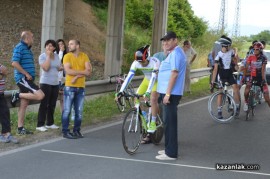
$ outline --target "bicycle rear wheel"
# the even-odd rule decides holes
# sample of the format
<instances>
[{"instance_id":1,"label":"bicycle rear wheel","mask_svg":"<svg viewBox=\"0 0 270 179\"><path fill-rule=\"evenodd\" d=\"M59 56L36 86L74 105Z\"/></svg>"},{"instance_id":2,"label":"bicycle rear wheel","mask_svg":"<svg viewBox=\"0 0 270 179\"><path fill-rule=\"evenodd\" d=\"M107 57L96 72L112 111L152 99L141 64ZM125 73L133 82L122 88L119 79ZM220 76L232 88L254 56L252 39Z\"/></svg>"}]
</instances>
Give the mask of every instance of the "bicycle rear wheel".
<instances>
[{"instance_id":1,"label":"bicycle rear wheel","mask_svg":"<svg viewBox=\"0 0 270 179\"><path fill-rule=\"evenodd\" d=\"M230 94L222 92L223 91L218 91L216 92L210 96L208 103L208 109L209 113L214 120L220 123L227 123L231 122L234 118L236 113L236 106L235 102L233 98ZM218 104L221 104L219 111L218 109ZM218 100L220 100L220 103L218 103Z\"/></svg>"},{"instance_id":2,"label":"bicycle rear wheel","mask_svg":"<svg viewBox=\"0 0 270 179\"><path fill-rule=\"evenodd\" d=\"M118 109L120 112L124 112L126 107L126 101L124 96L122 96L122 98L121 96L119 100L122 104L122 105L118 102L116 102ZM122 86L118 85L116 87L116 93L118 93L120 91L121 87Z\"/></svg>"},{"instance_id":3,"label":"bicycle rear wheel","mask_svg":"<svg viewBox=\"0 0 270 179\"><path fill-rule=\"evenodd\" d=\"M156 145L159 144L163 137L164 129L161 119L159 115L157 115L157 119L156 123L157 127L156 131L152 134L150 134L151 141Z\"/></svg>"},{"instance_id":4,"label":"bicycle rear wheel","mask_svg":"<svg viewBox=\"0 0 270 179\"><path fill-rule=\"evenodd\" d=\"M139 147L144 133L142 127L141 120L139 114L137 114L137 109L135 108L131 108L127 113L124 118L122 126L122 143L125 151L129 154L134 154Z\"/></svg>"},{"instance_id":5,"label":"bicycle rear wheel","mask_svg":"<svg viewBox=\"0 0 270 179\"><path fill-rule=\"evenodd\" d=\"M130 95L135 94L134 89L132 85L133 84L129 84L126 89L125 92ZM125 98L126 102L130 108L134 107L134 102L132 97L127 97Z\"/></svg>"}]
</instances>

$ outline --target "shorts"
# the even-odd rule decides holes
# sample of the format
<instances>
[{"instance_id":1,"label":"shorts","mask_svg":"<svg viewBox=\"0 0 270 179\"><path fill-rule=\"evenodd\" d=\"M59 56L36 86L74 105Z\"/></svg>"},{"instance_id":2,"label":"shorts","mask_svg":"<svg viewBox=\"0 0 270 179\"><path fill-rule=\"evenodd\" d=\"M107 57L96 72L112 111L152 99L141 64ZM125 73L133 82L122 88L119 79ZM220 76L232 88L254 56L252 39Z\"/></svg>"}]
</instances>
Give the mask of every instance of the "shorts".
<instances>
[{"instance_id":1,"label":"shorts","mask_svg":"<svg viewBox=\"0 0 270 179\"><path fill-rule=\"evenodd\" d=\"M220 70L219 73L220 78L223 83L226 82L228 82L230 85L237 84L236 79L232 73L233 72L229 69L227 70Z\"/></svg>"},{"instance_id":2,"label":"shorts","mask_svg":"<svg viewBox=\"0 0 270 179\"><path fill-rule=\"evenodd\" d=\"M17 87L18 86L21 93L27 93L31 92L32 94L36 89L36 91L40 89L34 82L33 80L28 80L24 78L23 78L17 83Z\"/></svg>"},{"instance_id":3,"label":"shorts","mask_svg":"<svg viewBox=\"0 0 270 179\"><path fill-rule=\"evenodd\" d=\"M139 95L142 95L146 93L144 92L146 92L150 81L148 79L144 78L137 91L138 96ZM154 87L153 85L152 91L157 91L157 82L155 82Z\"/></svg>"}]
</instances>

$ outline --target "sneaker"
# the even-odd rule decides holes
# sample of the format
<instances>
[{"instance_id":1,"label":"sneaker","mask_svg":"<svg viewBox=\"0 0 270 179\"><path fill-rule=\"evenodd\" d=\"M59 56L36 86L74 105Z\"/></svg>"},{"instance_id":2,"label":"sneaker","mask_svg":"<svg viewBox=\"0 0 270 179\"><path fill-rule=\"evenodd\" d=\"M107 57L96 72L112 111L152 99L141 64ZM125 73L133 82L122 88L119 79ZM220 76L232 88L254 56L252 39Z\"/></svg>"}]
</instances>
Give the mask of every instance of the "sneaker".
<instances>
[{"instance_id":1,"label":"sneaker","mask_svg":"<svg viewBox=\"0 0 270 179\"><path fill-rule=\"evenodd\" d=\"M19 92L15 91L13 91L11 98L11 104L14 108L16 105L16 103L19 99Z\"/></svg>"},{"instance_id":2,"label":"sneaker","mask_svg":"<svg viewBox=\"0 0 270 179\"><path fill-rule=\"evenodd\" d=\"M147 130L148 133L154 133L156 130L156 122L150 122L150 124Z\"/></svg>"},{"instance_id":3,"label":"sneaker","mask_svg":"<svg viewBox=\"0 0 270 179\"><path fill-rule=\"evenodd\" d=\"M243 109L245 112L248 111L248 104L246 103L244 103Z\"/></svg>"},{"instance_id":4,"label":"sneaker","mask_svg":"<svg viewBox=\"0 0 270 179\"><path fill-rule=\"evenodd\" d=\"M0 135L0 142L7 143L11 142L9 141L11 140L7 140L9 139L4 136L5 135Z\"/></svg>"},{"instance_id":5,"label":"sneaker","mask_svg":"<svg viewBox=\"0 0 270 179\"><path fill-rule=\"evenodd\" d=\"M47 128L43 126L39 127L37 127L36 130L42 132L48 131L47 130Z\"/></svg>"},{"instance_id":6,"label":"sneaker","mask_svg":"<svg viewBox=\"0 0 270 179\"><path fill-rule=\"evenodd\" d=\"M15 144L18 144L19 142L15 137L10 134L7 138L8 140Z\"/></svg>"},{"instance_id":7,"label":"sneaker","mask_svg":"<svg viewBox=\"0 0 270 179\"><path fill-rule=\"evenodd\" d=\"M220 119L223 119L222 112L223 111L218 111L218 117L216 118Z\"/></svg>"},{"instance_id":8,"label":"sneaker","mask_svg":"<svg viewBox=\"0 0 270 179\"><path fill-rule=\"evenodd\" d=\"M73 131L73 136L77 138L83 138L84 136L79 132L81 131L75 131L74 133Z\"/></svg>"},{"instance_id":9,"label":"sneaker","mask_svg":"<svg viewBox=\"0 0 270 179\"><path fill-rule=\"evenodd\" d=\"M158 154L161 155L165 154L165 150L162 150L158 151Z\"/></svg>"},{"instance_id":10,"label":"sneaker","mask_svg":"<svg viewBox=\"0 0 270 179\"><path fill-rule=\"evenodd\" d=\"M157 156L156 155L156 159L161 160L175 160L178 158L173 158L166 155L167 154L162 154Z\"/></svg>"},{"instance_id":11,"label":"sneaker","mask_svg":"<svg viewBox=\"0 0 270 179\"><path fill-rule=\"evenodd\" d=\"M67 133L63 133L63 137L69 139L77 139L77 137L73 136L73 134L69 132Z\"/></svg>"},{"instance_id":12,"label":"sneaker","mask_svg":"<svg viewBox=\"0 0 270 179\"><path fill-rule=\"evenodd\" d=\"M33 134L33 132L27 130L23 127L22 129L17 129L17 133L18 135L22 135Z\"/></svg>"},{"instance_id":13,"label":"sneaker","mask_svg":"<svg viewBox=\"0 0 270 179\"><path fill-rule=\"evenodd\" d=\"M48 125L44 126L48 129L59 129L59 126L58 126L54 124L53 124L49 126Z\"/></svg>"}]
</instances>

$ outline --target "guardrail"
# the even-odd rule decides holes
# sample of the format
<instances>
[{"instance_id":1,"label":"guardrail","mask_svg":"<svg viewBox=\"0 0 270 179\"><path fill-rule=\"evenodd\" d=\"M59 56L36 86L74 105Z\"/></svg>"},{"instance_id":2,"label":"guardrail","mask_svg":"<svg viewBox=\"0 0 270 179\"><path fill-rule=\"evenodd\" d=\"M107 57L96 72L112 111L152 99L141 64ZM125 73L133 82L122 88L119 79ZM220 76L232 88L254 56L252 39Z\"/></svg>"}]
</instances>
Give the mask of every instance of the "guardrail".
<instances>
[{"instance_id":1,"label":"guardrail","mask_svg":"<svg viewBox=\"0 0 270 179\"><path fill-rule=\"evenodd\" d=\"M103 93L110 92L114 91L116 86L115 87L115 82L112 78L112 83L110 83L109 77L108 79L92 81L87 81L86 83L85 94L86 96L90 95L99 94ZM209 75L210 74L209 70L212 68L201 68L203 69L199 69L191 70L191 78L197 78ZM132 83L134 87L138 87L141 82L143 78L143 76L135 76L132 81ZM9 107L11 108L10 102L11 95L13 90L9 90L11 91L5 91L5 97L8 102ZM38 101L31 101L30 105L31 104L36 104L40 102ZM20 105L18 104L15 106L17 107Z\"/></svg>"}]
</instances>

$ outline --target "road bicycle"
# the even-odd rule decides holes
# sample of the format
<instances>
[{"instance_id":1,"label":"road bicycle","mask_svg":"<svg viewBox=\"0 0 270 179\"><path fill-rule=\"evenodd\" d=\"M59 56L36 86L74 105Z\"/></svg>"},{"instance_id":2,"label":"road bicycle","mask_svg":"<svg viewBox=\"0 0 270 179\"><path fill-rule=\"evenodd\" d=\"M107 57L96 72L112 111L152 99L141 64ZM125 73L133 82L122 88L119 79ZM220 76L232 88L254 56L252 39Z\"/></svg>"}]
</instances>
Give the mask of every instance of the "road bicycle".
<instances>
[{"instance_id":1,"label":"road bicycle","mask_svg":"<svg viewBox=\"0 0 270 179\"><path fill-rule=\"evenodd\" d=\"M122 142L124 149L127 153L131 155L135 153L138 149L140 145L143 138L147 136L148 123L149 125L152 117L151 114L151 107L149 103L147 102L145 103L148 109L148 114L146 118L142 113L142 109L141 106L143 102L138 99L144 95L130 94L131 95L123 94L129 96L136 98L135 99L135 106L128 111L124 117L122 125ZM155 132L150 134L150 138L153 143L155 144L159 144L163 136L164 129L163 127L163 123L161 119L159 114L158 113L156 120L156 122L157 128Z\"/></svg>"},{"instance_id":2,"label":"road bicycle","mask_svg":"<svg viewBox=\"0 0 270 179\"><path fill-rule=\"evenodd\" d=\"M225 82L223 83L220 79L219 81L214 83L214 88L217 88L218 90L217 92L213 93L210 97L208 101L208 109L209 113L214 120L220 123L227 123L231 122L234 118L236 114L237 110L236 104L234 100L232 95L229 92L227 87L231 85L227 82ZM220 117L219 112L223 113L222 114ZM213 89L210 90L213 91Z\"/></svg>"},{"instance_id":3,"label":"road bicycle","mask_svg":"<svg viewBox=\"0 0 270 179\"><path fill-rule=\"evenodd\" d=\"M117 106L120 112L124 112L127 107L129 106L129 108L133 107L133 98L129 97L122 96L118 101L116 101ZM115 82L115 90L116 94L118 94L125 79L127 75L125 74L116 74L118 75L113 75L109 76L110 82L111 85L113 83L112 80L113 78ZM134 89L131 83L129 83L125 90L124 89L123 93L130 94L135 94Z\"/></svg>"},{"instance_id":4,"label":"road bicycle","mask_svg":"<svg viewBox=\"0 0 270 179\"><path fill-rule=\"evenodd\" d=\"M262 95L261 88L261 87L256 85L258 81L252 80L251 87L249 92L248 101L247 99L248 105L247 103L248 107L248 108L246 112L246 119L247 121L250 117L250 113L252 116L252 118L255 114L255 108L257 104L261 104Z\"/></svg>"}]
</instances>

